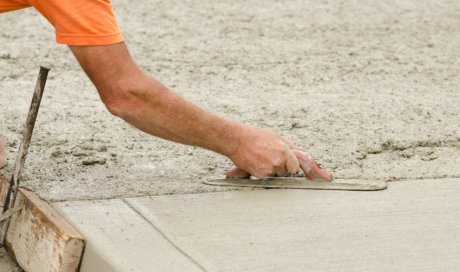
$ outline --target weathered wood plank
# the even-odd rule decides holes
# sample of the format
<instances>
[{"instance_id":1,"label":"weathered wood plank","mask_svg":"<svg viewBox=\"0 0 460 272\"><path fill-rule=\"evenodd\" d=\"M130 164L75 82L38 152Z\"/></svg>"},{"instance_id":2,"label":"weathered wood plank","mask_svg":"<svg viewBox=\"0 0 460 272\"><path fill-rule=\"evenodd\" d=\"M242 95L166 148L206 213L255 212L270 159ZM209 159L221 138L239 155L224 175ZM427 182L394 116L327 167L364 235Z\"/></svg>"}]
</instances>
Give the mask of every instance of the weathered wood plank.
<instances>
[{"instance_id":1,"label":"weathered wood plank","mask_svg":"<svg viewBox=\"0 0 460 272\"><path fill-rule=\"evenodd\" d=\"M84 247L84 237L74 228L53 208L47 203L34 194L24 189L20 189L18 195L15 205L23 204L25 208L12 216L5 244L8 250L16 259L18 263L25 271L32 272L57 272L78 271L79 266ZM2 204L6 195L8 181L0 177L1 188L0 191L0 200Z\"/></svg>"}]
</instances>

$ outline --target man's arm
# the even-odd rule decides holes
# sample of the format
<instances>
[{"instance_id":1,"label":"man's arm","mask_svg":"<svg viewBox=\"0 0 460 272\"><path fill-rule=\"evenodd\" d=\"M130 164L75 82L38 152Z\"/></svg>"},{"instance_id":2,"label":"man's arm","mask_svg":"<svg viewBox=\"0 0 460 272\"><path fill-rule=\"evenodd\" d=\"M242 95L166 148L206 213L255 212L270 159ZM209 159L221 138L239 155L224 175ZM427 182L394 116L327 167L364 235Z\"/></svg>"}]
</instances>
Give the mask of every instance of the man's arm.
<instances>
[{"instance_id":1,"label":"man's arm","mask_svg":"<svg viewBox=\"0 0 460 272\"><path fill-rule=\"evenodd\" d=\"M258 177L276 174L283 177L287 171L294 173L299 170L299 163L288 142L270 130L248 126L210 113L187 101L170 90L158 81L144 74L132 59L124 43L119 43L114 45L102 46L69 46L84 70L96 87L102 100L110 112L143 131L152 135L184 144L205 148L226 156L231 159L238 168L231 170L230 175L245 176L249 174Z\"/></svg>"}]
</instances>

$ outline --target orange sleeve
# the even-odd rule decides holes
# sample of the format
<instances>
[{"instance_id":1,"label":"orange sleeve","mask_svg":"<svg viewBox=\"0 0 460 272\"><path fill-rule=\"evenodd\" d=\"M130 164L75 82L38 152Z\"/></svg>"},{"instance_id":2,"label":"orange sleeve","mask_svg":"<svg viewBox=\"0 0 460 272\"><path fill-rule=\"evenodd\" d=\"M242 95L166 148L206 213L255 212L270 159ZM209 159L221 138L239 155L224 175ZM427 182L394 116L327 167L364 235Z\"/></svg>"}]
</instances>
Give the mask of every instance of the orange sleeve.
<instances>
[{"instance_id":1,"label":"orange sleeve","mask_svg":"<svg viewBox=\"0 0 460 272\"><path fill-rule=\"evenodd\" d=\"M123 38L116 23L115 17L113 13L110 0L28 0L30 4L42 14L55 28L57 42L62 44L82 46L97 45L107 45L122 42Z\"/></svg>"},{"instance_id":2,"label":"orange sleeve","mask_svg":"<svg viewBox=\"0 0 460 272\"><path fill-rule=\"evenodd\" d=\"M0 0L0 13L2 13L20 9L29 7L30 5L24 0Z\"/></svg>"}]
</instances>

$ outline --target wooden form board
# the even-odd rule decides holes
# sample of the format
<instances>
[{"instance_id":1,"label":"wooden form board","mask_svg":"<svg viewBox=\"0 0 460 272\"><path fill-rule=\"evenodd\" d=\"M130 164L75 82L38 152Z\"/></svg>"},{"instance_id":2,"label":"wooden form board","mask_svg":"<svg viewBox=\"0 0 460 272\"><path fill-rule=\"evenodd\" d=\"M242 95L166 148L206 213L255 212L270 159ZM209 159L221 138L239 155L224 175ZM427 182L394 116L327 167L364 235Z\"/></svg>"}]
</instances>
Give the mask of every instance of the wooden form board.
<instances>
[{"instance_id":1,"label":"wooden form board","mask_svg":"<svg viewBox=\"0 0 460 272\"><path fill-rule=\"evenodd\" d=\"M16 258L19 265L27 272L63 272L78 271L80 262L83 252L85 242L83 236L74 228L53 208L47 203L34 194L24 189L19 189L18 196L15 205L24 205L23 209L12 216L6 239L5 245L9 253ZM0 177L0 200L3 204L8 188L8 183L4 178Z\"/></svg>"}]
</instances>

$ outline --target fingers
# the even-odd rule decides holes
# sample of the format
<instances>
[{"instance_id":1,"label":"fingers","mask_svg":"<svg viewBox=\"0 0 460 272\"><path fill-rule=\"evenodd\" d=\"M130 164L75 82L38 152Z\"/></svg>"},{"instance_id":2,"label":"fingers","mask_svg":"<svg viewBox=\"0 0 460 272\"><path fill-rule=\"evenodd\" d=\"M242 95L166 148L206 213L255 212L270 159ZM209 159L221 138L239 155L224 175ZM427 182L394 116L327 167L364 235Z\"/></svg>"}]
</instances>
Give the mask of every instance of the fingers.
<instances>
[{"instance_id":1,"label":"fingers","mask_svg":"<svg viewBox=\"0 0 460 272\"><path fill-rule=\"evenodd\" d=\"M309 154L298 149L294 149L292 150L288 149L287 154L287 158L285 162L274 168L274 170L269 173L264 174L256 173L252 174L258 178L263 178L267 176L272 176L285 177L289 173L297 173L301 169L304 173L307 178L311 180L320 181L332 181L333 179L332 175L328 172L322 169L314 160ZM250 178L251 174L236 166L233 166L226 174L227 178Z\"/></svg>"},{"instance_id":2,"label":"fingers","mask_svg":"<svg viewBox=\"0 0 460 272\"><path fill-rule=\"evenodd\" d=\"M307 178L311 180L314 180L315 178L310 162L311 160L309 155L304 152L300 151L302 150L295 149L294 151L293 149L294 154L295 154L299 161L301 170L302 170Z\"/></svg>"},{"instance_id":3,"label":"fingers","mask_svg":"<svg viewBox=\"0 0 460 272\"><path fill-rule=\"evenodd\" d=\"M275 164L279 166L274 167L273 171L268 171L264 174L258 173L253 173L253 177L254 176L258 178L263 178L267 176L274 177L284 177L291 173L297 173L300 169L300 165L298 160L295 154L289 148L285 148L287 149L287 157L284 162L281 163L279 162ZM226 176L228 178L250 178L251 174L240 168L234 165L230 170L227 171ZM284 161L281 158L280 161Z\"/></svg>"},{"instance_id":4,"label":"fingers","mask_svg":"<svg viewBox=\"0 0 460 272\"><path fill-rule=\"evenodd\" d=\"M281 137L272 131L266 129L247 127L240 141L240 145L236 152L229 157L237 167L231 168L227 173L227 177L249 178L251 175L259 178L263 178L269 176L285 176L289 173L297 173L300 169L304 172L306 177L313 180L323 180L332 181L332 175L326 171L322 170L318 164L306 153L297 148L290 140Z\"/></svg>"},{"instance_id":5,"label":"fingers","mask_svg":"<svg viewBox=\"0 0 460 272\"><path fill-rule=\"evenodd\" d=\"M275 170L275 176L280 177L285 177L287 175L287 171L285 167L283 166L284 167L280 167Z\"/></svg>"},{"instance_id":6,"label":"fingers","mask_svg":"<svg viewBox=\"0 0 460 272\"><path fill-rule=\"evenodd\" d=\"M299 161L293 151L289 149L288 153L288 157L286 161L285 167L289 173L297 173L300 169L300 165Z\"/></svg>"},{"instance_id":7,"label":"fingers","mask_svg":"<svg viewBox=\"0 0 460 272\"><path fill-rule=\"evenodd\" d=\"M300 166L305 175L308 179L319 181L332 181L333 179L332 175L328 172L324 170L315 162L311 156L304 152L300 150L294 148L293 152L299 160Z\"/></svg>"},{"instance_id":8,"label":"fingers","mask_svg":"<svg viewBox=\"0 0 460 272\"><path fill-rule=\"evenodd\" d=\"M282 137L282 140L288 145L289 149L288 153L288 157L286 161L286 169L287 169L289 173L297 173L300 169L300 163L297 157L293 151L294 150L299 150L293 142L286 138Z\"/></svg>"},{"instance_id":9,"label":"fingers","mask_svg":"<svg viewBox=\"0 0 460 272\"><path fill-rule=\"evenodd\" d=\"M279 158L274 164L275 165L274 169L275 170L271 172L269 176L285 177L289 175L289 173L296 173L299 171L300 167L298 160L295 155L290 148L286 145L285 146L285 152L283 153L283 157Z\"/></svg>"},{"instance_id":10,"label":"fingers","mask_svg":"<svg viewBox=\"0 0 460 272\"><path fill-rule=\"evenodd\" d=\"M226 176L228 178L249 178L250 176L250 174L238 167L237 166L233 166L232 168L227 171Z\"/></svg>"}]
</instances>

